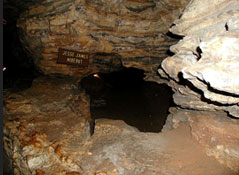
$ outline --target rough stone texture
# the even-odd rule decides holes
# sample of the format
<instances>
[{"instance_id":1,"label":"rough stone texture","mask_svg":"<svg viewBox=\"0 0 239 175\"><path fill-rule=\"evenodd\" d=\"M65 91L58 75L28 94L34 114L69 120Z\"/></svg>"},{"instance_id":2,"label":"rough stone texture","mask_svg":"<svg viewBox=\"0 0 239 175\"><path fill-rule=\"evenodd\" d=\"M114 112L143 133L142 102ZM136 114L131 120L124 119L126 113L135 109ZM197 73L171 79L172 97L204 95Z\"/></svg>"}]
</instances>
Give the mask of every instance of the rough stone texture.
<instances>
[{"instance_id":1,"label":"rough stone texture","mask_svg":"<svg viewBox=\"0 0 239 175\"><path fill-rule=\"evenodd\" d=\"M185 37L170 49L175 55L164 60L159 71L161 77L175 90L174 101L180 108L172 109L162 134L142 133L120 121L97 120L95 134L90 138L90 125L89 100L85 93L78 89L76 80L55 78L48 80L43 78L36 80L32 88L26 91L15 94L4 92L4 146L7 153L13 162L15 174L55 174L68 175L81 174L86 175L115 174L160 174L164 175L183 174L202 175L206 172L211 175L231 175L238 174L238 151L238 121L230 119L224 113L215 111L225 111L235 117L239 117L238 96L238 53L239 5L237 0L215 0L207 1L192 0L181 17L170 30L174 33ZM19 19L18 26L23 30L22 41L35 58L35 63L41 71L47 74L64 74L81 77L99 71L111 71L119 68L122 64L127 67L132 66L146 70L149 79L157 81L155 70L163 59L168 46L176 42L165 35L173 20L177 18L188 1L119 1L62 0L58 1L47 0L30 7ZM56 60L59 47L94 53L87 70L71 66L56 64ZM189 134L189 129L183 125L189 122L192 136L205 148L207 154L217 159L223 165L218 165L214 158L208 158L200 147L191 140ZM235 173L231 172L226 166L232 169ZM171 131L165 131L173 128L177 128Z\"/></svg>"},{"instance_id":2,"label":"rough stone texture","mask_svg":"<svg viewBox=\"0 0 239 175\"><path fill-rule=\"evenodd\" d=\"M239 172L239 138L238 134L239 129L238 124L239 126L239 121L235 119L232 119L227 116L225 112L200 111L188 110L181 110L174 108L170 108L170 114L167 119L165 126L164 124L163 132L165 132L179 127L182 125L189 123L191 128L191 133L194 139L196 139L206 150L207 155L215 157L221 164L225 164L236 172Z\"/></svg>"},{"instance_id":3,"label":"rough stone texture","mask_svg":"<svg viewBox=\"0 0 239 175\"><path fill-rule=\"evenodd\" d=\"M229 169L218 164L214 159L207 157L205 153L190 137L189 127L185 126L162 134L152 133L141 133L136 129L127 125L122 121L118 121L102 119L96 121L95 134L91 137L87 139L79 139L84 135L88 135L80 127L74 128L74 132L67 128L58 132L57 138L49 140L49 137L53 136L55 132L48 130L41 131L35 134L31 134L33 130L39 130L40 122L36 128L32 123L23 123L20 118L18 121L14 120L7 122L4 132L5 147L8 153L14 153L11 158L14 160L15 170L15 174L38 175L40 174L49 175L139 175L143 174L156 175L160 174L164 175L185 174L200 175L205 173L209 175L237 175ZM62 122L61 118L55 117L55 121ZM64 121L64 125L68 127L67 123L73 120ZM84 122L80 121L76 125L84 125ZM68 138L61 138L64 136L68 136ZM53 128L56 129L57 125Z\"/></svg>"},{"instance_id":4,"label":"rough stone texture","mask_svg":"<svg viewBox=\"0 0 239 175\"><path fill-rule=\"evenodd\" d=\"M189 125L181 126L174 130L162 133L141 133L135 128L127 125L122 121L102 119L96 120L94 135L90 137L90 123L89 98L78 86L77 80L69 78L60 78L40 77L34 81L33 86L25 91L13 93L4 90L4 147L8 156L13 163L15 175L119 175L156 175L160 174L163 175L186 174L199 175L207 173L211 175L237 175L228 168L222 166L213 159L207 156L204 150L191 139Z\"/></svg>"},{"instance_id":5,"label":"rough stone texture","mask_svg":"<svg viewBox=\"0 0 239 175\"><path fill-rule=\"evenodd\" d=\"M89 141L89 148L90 154L86 155L80 160L82 167L86 168L87 171L93 170L97 172L103 172L106 174L111 174L130 175L134 174L141 175L147 174L152 175L156 175L160 174L164 175L181 174L205 174L205 172L209 174L234 174L221 166L217 167L213 159L209 160L209 157L205 157L204 153L200 149L196 143L192 142L190 135L189 128L185 126L162 134L152 133L141 133L131 127L127 126L122 121L103 120L96 120L96 127L95 134Z\"/></svg>"},{"instance_id":6,"label":"rough stone texture","mask_svg":"<svg viewBox=\"0 0 239 175\"><path fill-rule=\"evenodd\" d=\"M176 25L170 29L173 33L186 36L181 41L169 49L176 54L175 55L166 59L162 63L162 70L158 71L163 77L168 76L176 82L169 83L176 88L174 88L176 92L174 96L175 102L179 105L185 108L204 110L223 110L228 112L235 117L239 117L239 108L238 104L239 100L239 96L238 86L239 88L238 73L239 67L238 60L239 54L238 50L239 44L239 27L238 23L239 13L239 5L237 0L230 0L228 1L193 1L188 5L180 19L175 22Z\"/></svg>"},{"instance_id":7,"label":"rough stone texture","mask_svg":"<svg viewBox=\"0 0 239 175\"><path fill-rule=\"evenodd\" d=\"M190 121L192 129L192 134L207 150L207 154L214 157L222 163L238 172L239 152L239 147L237 133L239 128L238 121L228 119L229 115L234 118L239 118L239 93L238 88L239 83L238 74L239 66L238 62L239 54L239 1L235 0L223 0L219 1L215 0L209 1L194 0L189 3L179 20L175 20L175 25L170 28L170 32L183 36L183 38L177 44L170 47L170 50L175 54L167 58L162 62L161 67L158 71L162 78L169 80L168 83L174 90L174 102L178 105L179 109L171 109L169 117L163 130L172 129L185 122ZM219 113L219 118L228 122L221 122L213 118L217 116L217 111L225 111L228 115L224 113ZM209 111L214 111L214 113L208 112Z\"/></svg>"},{"instance_id":8,"label":"rough stone texture","mask_svg":"<svg viewBox=\"0 0 239 175\"><path fill-rule=\"evenodd\" d=\"M89 99L83 91L79 91L75 80L69 79L43 77L35 80L32 88L15 94L4 92L4 145L7 155L13 160L14 172L16 175L21 174L27 175L34 174L41 174L35 172L46 170L50 171L59 167L65 166L67 170L72 171L76 169L74 163L68 164L61 163L63 162L67 162L67 150L75 151L73 148L81 145L90 137L90 118Z\"/></svg>"},{"instance_id":9,"label":"rough stone texture","mask_svg":"<svg viewBox=\"0 0 239 175\"><path fill-rule=\"evenodd\" d=\"M189 0L158 1L154 0L117 0L113 1L109 0L61 0L59 1L43 1L32 6L28 10L23 13L18 21L18 27L22 29L23 33L21 38L25 46L34 57L36 66L45 74L54 74L58 73L83 77L93 72L104 71L111 71L118 68L122 65L126 67L134 67L144 69L150 76L155 76L157 69L161 62L166 56L166 53L170 45L175 44L176 40L171 38L166 35L170 26L173 22L179 16ZM78 67L61 64L57 64L58 50L61 47L84 52L89 52L93 54L87 70Z\"/></svg>"},{"instance_id":10,"label":"rough stone texture","mask_svg":"<svg viewBox=\"0 0 239 175\"><path fill-rule=\"evenodd\" d=\"M191 132L194 138L202 145L206 147L207 155L215 157L220 163L225 164L232 169L237 172L239 172L239 135L237 134L239 131L239 121L234 119L227 118L225 113L214 112L208 113L202 112L189 118L190 123L191 127ZM201 117L205 115L207 117Z\"/></svg>"}]
</instances>

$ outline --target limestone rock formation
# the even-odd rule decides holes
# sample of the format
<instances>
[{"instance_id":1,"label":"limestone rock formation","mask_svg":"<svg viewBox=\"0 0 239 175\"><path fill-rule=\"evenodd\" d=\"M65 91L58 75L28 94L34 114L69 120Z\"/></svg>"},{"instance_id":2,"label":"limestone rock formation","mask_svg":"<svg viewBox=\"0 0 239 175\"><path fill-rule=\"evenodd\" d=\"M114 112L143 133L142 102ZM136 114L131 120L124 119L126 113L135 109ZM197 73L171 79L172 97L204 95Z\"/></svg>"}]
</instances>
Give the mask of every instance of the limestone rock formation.
<instances>
[{"instance_id":1,"label":"limestone rock formation","mask_svg":"<svg viewBox=\"0 0 239 175\"><path fill-rule=\"evenodd\" d=\"M222 163L238 172L239 160L238 139L236 134L239 128L238 121L228 119L229 116L233 118L239 118L239 64L238 60L239 56L239 1L235 0L225 0L219 1L215 0L209 1L194 0L189 3L180 19L175 21L175 25L170 28L170 31L184 37L177 44L170 47L170 49L175 55L166 58L162 63L161 67L158 71L162 78L170 80L167 82L174 90L174 102L178 105L179 109L171 109L171 113L165 126L164 130L178 127L182 123L190 121L192 129L192 135L201 143L206 147L208 155L213 156ZM226 123L216 121L217 111L221 111L219 120L226 120ZM193 118L199 114L195 111L206 111L201 113L204 117ZM208 111L214 111L213 115Z\"/></svg>"},{"instance_id":2,"label":"limestone rock formation","mask_svg":"<svg viewBox=\"0 0 239 175\"><path fill-rule=\"evenodd\" d=\"M146 70L150 74L154 75L163 58L165 58L169 46L175 44L176 40L171 38L166 35L171 24L177 19L189 0L158 1L144 0L118 0L114 1L108 0L62 0L58 1L43 1L31 6L28 10L23 13L18 21L18 26L22 31L22 41L30 53L33 55L36 66L45 74L63 74L83 77L94 72L105 71L111 71L117 69L122 65L126 67L134 67ZM88 68L82 68L56 63L59 48L65 48L83 52L88 52L92 54Z\"/></svg>"},{"instance_id":3,"label":"limestone rock formation","mask_svg":"<svg viewBox=\"0 0 239 175\"><path fill-rule=\"evenodd\" d=\"M188 123L191 128L191 133L194 139L198 141L205 149L208 155L216 158L220 163L225 164L236 172L239 172L239 161L238 157L239 149L239 138L238 134L239 126L239 121L235 119L232 119L227 116L225 112L200 111L190 110L181 110L174 108L170 108L170 114L167 119L165 126L164 124L163 132L177 128Z\"/></svg>"},{"instance_id":4,"label":"limestone rock formation","mask_svg":"<svg viewBox=\"0 0 239 175\"><path fill-rule=\"evenodd\" d=\"M90 116L89 99L84 92L78 90L77 83L74 79L70 79L43 77L35 80L33 86L29 89L15 94L4 92L4 138L3 136L5 150L9 158L13 161L14 173L15 175L21 174L28 175L36 173L38 171L40 172L43 167L47 169L54 169L61 165L61 161L67 161L65 154L68 150L74 151L73 147L78 147L84 143L90 136ZM73 171L75 166L73 163L68 167Z\"/></svg>"},{"instance_id":5,"label":"limestone rock formation","mask_svg":"<svg viewBox=\"0 0 239 175\"><path fill-rule=\"evenodd\" d=\"M238 135L239 101L238 59L239 55L239 0L192 0L187 6L188 0L179 1L133 0L45 0L39 1L22 14L18 22L18 26L22 31L21 36L22 42L34 58L35 65L45 74L51 75L51 77L42 77L35 80L31 88L21 92L15 93L4 91L4 147L13 164L15 174L34 175L42 174L47 175L127 175L138 174L161 175L183 174L202 175L206 172L211 175L237 175L239 171L239 139ZM89 135L93 133L89 105L89 98L78 86L78 79L73 76L83 77L97 71L106 72L119 69L122 65L126 67L135 67L145 70L148 79L155 81L166 82L172 87L175 93L173 97L177 106L170 109L170 114L164 127L163 133L142 133L120 121L115 121L102 119L96 121L94 136ZM91 57L88 68L84 68L56 63L59 48L65 48L90 53ZM184 38L176 44L176 40L166 35L169 28L172 33L180 35ZM174 55L165 59L167 48L173 44L170 48ZM187 5L180 19L176 20L174 26L170 27L174 20L179 16L186 5ZM157 77L156 70L162 61L161 67L158 71L161 77ZM53 76L60 73L62 78Z\"/></svg>"},{"instance_id":6,"label":"limestone rock formation","mask_svg":"<svg viewBox=\"0 0 239 175\"><path fill-rule=\"evenodd\" d=\"M185 36L180 42L170 48L171 51L175 53L175 55L164 60L162 64L162 70L158 70L163 77L167 76L175 82L170 83L174 88L176 92L174 96L175 102L182 107L201 110L222 110L226 111L231 115L235 117L239 117L239 108L238 104L239 100L239 93L238 89L239 85L238 73L239 67L238 60L239 54L238 50L239 44L239 27L238 23L239 13L239 6L238 1L232 0L227 1L193 1L188 5L180 19L175 22L176 25L169 30L176 34Z\"/></svg>"},{"instance_id":7,"label":"limestone rock formation","mask_svg":"<svg viewBox=\"0 0 239 175\"><path fill-rule=\"evenodd\" d=\"M239 138L238 134L239 128L239 121L237 120L226 117L225 113L215 112L210 112L212 113L206 112L199 112L194 115L189 117L190 124L192 129L192 135L199 143L205 147L208 155L216 158L220 163L225 164L229 167L239 173L239 161L238 157L239 149ZM201 117L205 115L207 117Z\"/></svg>"},{"instance_id":8,"label":"limestone rock formation","mask_svg":"<svg viewBox=\"0 0 239 175\"><path fill-rule=\"evenodd\" d=\"M9 157L13 161L14 175L119 175L169 175L181 173L183 175L187 174L200 175L207 172L211 175L226 175L224 174L236 175L232 170L220 164L206 155L204 150L190 138L190 128L186 125L171 131L162 133L144 133L140 132L135 128L127 125L122 121L102 119L96 120L94 135L90 137L89 132L89 100L83 91L79 91L76 80L59 79L46 77L35 80L33 87L25 91L14 94L5 92L4 103L4 147Z\"/></svg>"}]
</instances>

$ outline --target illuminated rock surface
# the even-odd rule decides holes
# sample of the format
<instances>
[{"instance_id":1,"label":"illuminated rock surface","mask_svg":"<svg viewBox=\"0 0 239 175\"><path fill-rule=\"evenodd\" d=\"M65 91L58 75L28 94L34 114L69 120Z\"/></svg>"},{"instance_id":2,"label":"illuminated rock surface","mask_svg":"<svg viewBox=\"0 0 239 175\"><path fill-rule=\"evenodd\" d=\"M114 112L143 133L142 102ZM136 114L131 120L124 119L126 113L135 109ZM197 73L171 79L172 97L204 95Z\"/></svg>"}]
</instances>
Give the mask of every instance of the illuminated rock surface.
<instances>
[{"instance_id":1,"label":"illuminated rock surface","mask_svg":"<svg viewBox=\"0 0 239 175\"><path fill-rule=\"evenodd\" d=\"M193 1L186 9L180 19L175 22L177 24L170 29L173 33L186 36L181 41L169 49L176 54L175 55L164 60L162 64L162 70L158 71L165 77L163 70L174 82L170 83L175 89L176 92L174 96L175 102L182 107L201 110L223 110L229 112L229 114L235 117L239 117L239 108L238 104L239 100L238 92L239 83L238 74L239 66L238 62L239 54L238 50L239 44L239 26L238 22L239 14L239 6L238 1L231 0L229 1L206 1L203 3L200 1ZM187 81L187 86L179 86L184 85L182 81Z\"/></svg>"},{"instance_id":2,"label":"illuminated rock surface","mask_svg":"<svg viewBox=\"0 0 239 175\"><path fill-rule=\"evenodd\" d=\"M4 91L4 147L14 166L15 175L45 174L78 175L99 175L106 174L111 175L154 174L171 175L175 174L210 175L238 175L239 169L239 141L238 134L239 100L238 83L239 31L239 2L235 0L207 0L177 1L166 1L126 0L122 1L98 0L63 0L57 1L47 0L38 2L22 13L18 21L18 26L21 30L21 39L24 46L34 58L35 66L45 74L53 76L36 79L30 89L16 93ZM94 72L111 72L123 66L139 68L145 71L147 81L166 82L173 88L174 93L173 97L177 107L171 109L162 133L142 133L120 121L105 120L96 120L94 135L90 136L93 124L90 118L89 98L79 87L78 80ZM88 52L92 54L88 68L82 68L56 63L60 47L84 52ZM176 45L177 40L166 35L169 28L172 33L184 36ZM167 50L169 46L174 55L165 59ZM175 21L187 4L185 11L179 19ZM160 73L161 79L157 74L157 70L161 63ZM174 20L175 25L171 26Z\"/></svg>"},{"instance_id":3,"label":"illuminated rock surface","mask_svg":"<svg viewBox=\"0 0 239 175\"><path fill-rule=\"evenodd\" d=\"M215 0L209 1L204 1L194 0L186 8L181 18L175 21L175 25L169 30L174 33L185 37L176 44L169 48L175 55L166 58L162 63L161 67L158 71L163 78L170 79L168 83L173 89L175 93L173 96L175 103L183 109L178 110L172 109L164 130L175 128L189 120L192 128L192 134L200 143L206 147L208 155L214 157L221 163L226 165L237 172L239 168L239 147L237 133L239 128L238 121L234 120L239 117L239 93L238 89L239 85L239 64L238 60L239 56L239 25L238 21L239 17L239 2L235 0L225 0L219 1ZM220 111L219 116L216 111ZM203 112L195 112L197 111L205 111Z\"/></svg>"},{"instance_id":4,"label":"illuminated rock surface","mask_svg":"<svg viewBox=\"0 0 239 175\"><path fill-rule=\"evenodd\" d=\"M50 79L41 78L34 81L33 87L25 91L14 94L10 93L4 98L5 107L4 108L4 143L7 154L14 160L14 167L15 175L25 174L26 175L37 174L54 175L99 175L103 174L112 175L143 175L148 174L153 175L163 174L161 175L184 174L200 175L207 172L211 175L226 175L224 174L236 175L230 169L220 165L212 158L208 157L202 147L191 139L189 127L185 125L174 130L162 133L144 133L140 132L135 128L127 125L122 121L102 119L96 120L94 135L90 137L89 108L89 100L85 94L77 89L77 84L74 80L58 79Z\"/></svg>"},{"instance_id":5,"label":"illuminated rock surface","mask_svg":"<svg viewBox=\"0 0 239 175\"><path fill-rule=\"evenodd\" d=\"M28 10L23 13L18 21L18 26L22 31L22 41L27 48L34 57L36 66L45 74L53 74L57 73L78 76L82 77L93 72L117 70L121 64L126 67L134 67L143 69L154 75L163 58L165 58L169 46L176 43L177 40L171 38L166 35L170 26L173 22L180 14L189 0L178 1L178 0L171 1L125 0L124 1L118 0L114 1L108 0L62 0L58 1L43 1L39 4L31 6ZM66 48L84 52L88 52L94 55L90 60L88 69L83 69L78 67L61 64L56 63L59 48ZM109 54L108 57L99 56L100 53Z\"/></svg>"}]
</instances>

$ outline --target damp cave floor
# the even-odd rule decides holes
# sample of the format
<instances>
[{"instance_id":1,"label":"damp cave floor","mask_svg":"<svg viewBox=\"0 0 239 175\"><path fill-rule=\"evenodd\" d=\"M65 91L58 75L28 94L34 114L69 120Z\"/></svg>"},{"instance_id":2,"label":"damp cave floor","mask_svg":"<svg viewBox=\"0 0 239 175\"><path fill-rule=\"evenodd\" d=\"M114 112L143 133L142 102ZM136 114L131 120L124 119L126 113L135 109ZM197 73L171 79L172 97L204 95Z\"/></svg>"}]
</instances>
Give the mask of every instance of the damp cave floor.
<instances>
[{"instance_id":1,"label":"damp cave floor","mask_svg":"<svg viewBox=\"0 0 239 175\"><path fill-rule=\"evenodd\" d=\"M183 125L176 129L162 133L158 133L162 127L165 121L165 117L167 116L168 104L159 101L152 100L152 97L157 96L163 98L165 94L156 92L143 96L139 96L137 92L129 91L123 94L115 93L109 94L107 99L98 98L92 100L91 114L93 118L97 119L104 118L113 119L113 124L119 120L124 120L129 125L137 127L141 131L147 131L145 132L135 132L127 136L122 132L117 133L111 137L107 136L98 138L95 133L90 140L92 147L91 151L93 155L88 155L83 158L85 164L90 165L94 159L98 158L97 162L104 165L106 169L108 165L103 162L110 160L108 159L100 161L98 156L101 156L102 152L105 148L110 148L107 154L110 157L127 160L120 165L125 165L126 167L119 167L119 169L126 168L128 166L133 166L137 169L145 169L149 168L153 171L145 174L150 175L238 175L238 173L233 172L228 168L220 164L213 158L207 156L203 147L202 147L191 138L189 126ZM117 149L124 145L129 145L128 149L124 150L127 152L117 152ZM138 174L137 172L125 173L119 175ZM96 127L100 126L100 120L96 120ZM136 119L140 119L138 123L134 123ZM116 156L122 156L122 154L127 156L122 158ZM130 140L130 138L137 138L137 140ZM135 148L139 148L139 150L134 150L131 146ZM130 163L135 162L135 164L127 164ZM107 173L99 172L105 175ZM96 153L99 149L100 153ZM152 154L153 151L157 154ZM126 127L124 124L122 128ZM132 93L135 93L132 97Z\"/></svg>"},{"instance_id":2,"label":"damp cave floor","mask_svg":"<svg viewBox=\"0 0 239 175\"><path fill-rule=\"evenodd\" d=\"M92 154L88 160L86 157L86 164L93 160L97 160L103 162L93 166L102 167L105 167L108 171L110 168L106 162L111 162L118 171L120 175L145 175L143 174L152 175L239 175L235 172L221 164L213 158L206 155L204 148L201 146L191 138L190 129L189 125L182 125L174 130L158 133L142 132L130 133L130 136L119 133L111 137L102 137L98 140L97 134L92 136L93 148L100 150L107 151L107 158L102 156L102 152L96 152L92 148ZM121 127L117 120L111 122L119 127L124 128L125 126ZM96 125L100 126L97 121L101 122L101 120L96 120ZM124 133L124 129L122 129L122 133Z\"/></svg>"},{"instance_id":3,"label":"damp cave floor","mask_svg":"<svg viewBox=\"0 0 239 175\"><path fill-rule=\"evenodd\" d=\"M136 92L130 91L123 93L113 93L109 95L107 100L101 99L92 99L91 115L97 122L97 119L106 118L116 120L122 120L129 125L135 127L143 133L150 134L158 134L159 143L158 144L164 148L162 155L163 159L157 160L157 158L151 161L159 164L157 172L162 172L162 175L234 175L238 175L238 173L233 172L228 168L220 164L213 158L206 155L204 148L200 146L197 142L192 139L189 125L184 125L174 130L161 133L160 132L165 122L166 116L168 115L167 111L169 107L167 103L163 104L168 98L161 94L155 92L147 95L150 98L146 99ZM143 160L151 154L142 152L143 153L131 153L134 154L139 154ZM156 150L157 144L152 143L148 143L152 149ZM152 96L158 96L162 99L156 102L155 99L160 99ZM166 100L162 100L163 97Z\"/></svg>"}]
</instances>

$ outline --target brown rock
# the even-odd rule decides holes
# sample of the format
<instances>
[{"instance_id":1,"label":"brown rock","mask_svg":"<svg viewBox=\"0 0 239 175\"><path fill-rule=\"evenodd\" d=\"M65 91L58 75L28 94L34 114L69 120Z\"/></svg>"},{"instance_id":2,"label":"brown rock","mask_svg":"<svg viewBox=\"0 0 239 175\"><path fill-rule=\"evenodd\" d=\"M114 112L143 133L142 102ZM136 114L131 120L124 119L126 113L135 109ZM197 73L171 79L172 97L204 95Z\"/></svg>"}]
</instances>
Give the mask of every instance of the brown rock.
<instances>
[{"instance_id":1,"label":"brown rock","mask_svg":"<svg viewBox=\"0 0 239 175\"><path fill-rule=\"evenodd\" d=\"M211 113L206 112L202 113L199 113L199 115L191 115L189 119L192 130L191 131L194 138L202 145L206 148L207 155L215 157L220 163L225 164L236 172L239 172L239 157L238 159L239 151L239 137L237 133L239 132L239 121L226 117L225 113Z\"/></svg>"},{"instance_id":2,"label":"brown rock","mask_svg":"<svg viewBox=\"0 0 239 175\"><path fill-rule=\"evenodd\" d=\"M82 175L78 172L67 172L66 175Z\"/></svg>"},{"instance_id":3,"label":"brown rock","mask_svg":"<svg viewBox=\"0 0 239 175\"><path fill-rule=\"evenodd\" d=\"M163 129L163 132L177 128L189 123L191 128L191 133L194 139L198 141L201 145L205 149L208 156L211 156L218 160L220 163L225 165L229 167L235 171L235 172L239 172L239 157L238 159L239 151L239 137L237 133L239 129L239 121L228 117L225 112L213 112L203 111L185 110L174 108L170 108L170 114L167 119L166 123Z\"/></svg>"},{"instance_id":4,"label":"brown rock","mask_svg":"<svg viewBox=\"0 0 239 175\"><path fill-rule=\"evenodd\" d=\"M35 65L45 74L60 74L77 76L82 77L90 74L94 72L118 70L120 66L141 68L153 74L165 56L169 46L177 41L171 38L166 35L171 24L177 19L189 0L177 1L179 0L169 1L156 1L142 0L138 1L132 0L117 1L105 0L86 0L73 0L50 2L43 1L36 5L31 6L28 11L22 13L17 26L22 29L22 40L34 58ZM68 65L57 64L58 48L66 48L83 52L88 52L92 54L88 68L81 68Z\"/></svg>"},{"instance_id":5,"label":"brown rock","mask_svg":"<svg viewBox=\"0 0 239 175\"><path fill-rule=\"evenodd\" d=\"M31 172L45 173L47 175L55 174L60 175L72 174L95 175L105 174L110 175L117 175L148 174L152 175L157 174L168 175L181 173L182 174L200 175L205 172L215 175L236 174L224 166L219 164L212 159L206 156L205 152L190 138L190 131L188 126L179 127L174 130L162 133L141 133L135 128L126 125L123 121L119 121L102 119L96 121L95 134L89 138L83 135L87 135L86 131L88 126L84 122L68 116L68 120L64 120L61 115L61 111L57 112L57 117L51 116L51 110L40 115L41 120L36 116L35 122L24 123L24 119L31 119L32 115L26 114L18 122L14 120L5 122L4 131L4 140L7 141L4 145L10 157L14 160L15 174L24 174L31 175ZM20 125L26 133L30 140L35 139L41 143L44 147L37 147L33 144L24 146L18 136L21 134ZM61 130L58 130L57 134L52 130L48 128L48 123L52 124L53 121L55 131L61 123ZM72 119L78 125L83 125L75 128ZM38 131L39 134L29 134L34 131ZM11 146L10 142L15 149L13 154L13 149L9 149ZM47 124L41 122L47 118ZM72 111L71 115L75 116Z\"/></svg>"},{"instance_id":6,"label":"brown rock","mask_svg":"<svg viewBox=\"0 0 239 175\"><path fill-rule=\"evenodd\" d=\"M68 149L69 150L74 152L74 147L76 148L84 143L89 138L90 134L89 122L90 118L89 103L89 99L84 92L79 90L77 86L78 82L72 79L41 77L34 81L33 87L24 91L4 97L5 106L4 125L4 147L9 157L14 160L13 166L14 166L15 175L22 174L30 175L32 171L41 174L49 174L51 173L56 174L65 169L64 166L58 166L65 163L69 155ZM73 165L68 165L67 171L71 172L75 170L80 171ZM31 112L23 110L29 106L32 109Z\"/></svg>"},{"instance_id":7,"label":"brown rock","mask_svg":"<svg viewBox=\"0 0 239 175\"><path fill-rule=\"evenodd\" d=\"M45 172L39 169L37 169L36 172L37 175L44 175L45 173Z\"/></svg>"}]
</instances>

